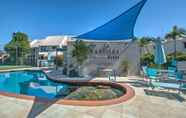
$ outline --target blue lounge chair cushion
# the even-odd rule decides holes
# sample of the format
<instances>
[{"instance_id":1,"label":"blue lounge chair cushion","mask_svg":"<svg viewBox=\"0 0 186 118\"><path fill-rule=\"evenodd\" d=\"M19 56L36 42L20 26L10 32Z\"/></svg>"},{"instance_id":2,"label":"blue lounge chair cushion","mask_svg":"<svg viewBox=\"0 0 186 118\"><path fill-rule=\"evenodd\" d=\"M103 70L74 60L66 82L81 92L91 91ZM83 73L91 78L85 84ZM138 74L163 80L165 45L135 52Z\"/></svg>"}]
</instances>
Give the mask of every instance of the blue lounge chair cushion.
<instances>
[{"instance_id":1,"label":"blue lounge chair cushion","mask_svg":"<svg viewBox=\"0 0 186 118\"><path fill-rule=\"evenodd\" d=\"M170 67L169 65L168 70L174 71L175 72L176 71L176 67Z\"/></svg>"},{"instance_id":2,"label":"blue lounge chair cushion","mask_svg":"<svg viewBox=\"0 0 186 118\"><path fill-rule=\"evenodd\" d=\"M177 65L177 61L173 59L171 62L171 66L172 66L176 67Z\"/></svg>"},{"instance_id":3,"label":"blue lounge chair cushion","mask_svg":"<svg viewBox=\"0 0 186 118\"><path fill-rule=\"evenodd\" d=\"M176 83L170 83L156 82L152 82L152 84L154 87L158 87L170 89L180 89L180 85Z\"/></svg>"},{"instance_id":4,"label":"blue lounge chair cushion","mask_svg":"<svg viewBox=\"0 0 186 118\"><path fill-rule=\"evenodd\" d=\"M181 86L181 90L186 90L186 84L184 84Z\"/></svg>"},{"instance_id":5,"label":"blue lounge chair cushion","mask_svg":"<svg viewBox=\"0 0 186 118\"><path fill-rule=\"evenodd\" d=\"M178 71L177 73L176 71L176 80L182 80L183 78L183 72L182 71Z\"/></svg>"},{"instance_id":6,"label":"blue lounge chair cushion","mask_svg":"<svg viewBox=\"0 0 186 118\"><path fill-rule=\"evenodd\" d=\"M155 76L148 76L148 78L153 79L159 79Z\"/></svg>"},{"instance_id":7,"label":"blue lounge chair cushion","mask_svg":"<svg viewBox=\"0 0 186 118\"><path fill-rule=\"evenodd\" d=\"M156 69L151 68L147 68L147 75L149 79L157 79L158 73Z\"/></svg>"}]
</instances>

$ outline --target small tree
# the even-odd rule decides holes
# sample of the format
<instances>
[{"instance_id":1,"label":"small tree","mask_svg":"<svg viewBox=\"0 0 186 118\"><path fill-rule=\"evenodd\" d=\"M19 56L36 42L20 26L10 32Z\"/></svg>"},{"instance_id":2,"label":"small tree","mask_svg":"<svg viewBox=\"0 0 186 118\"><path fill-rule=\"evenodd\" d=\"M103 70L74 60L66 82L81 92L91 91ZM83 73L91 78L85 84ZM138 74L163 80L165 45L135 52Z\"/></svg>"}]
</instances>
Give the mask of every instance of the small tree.
<instances>
[{"instance_id":1,"label":"small tree","mask_svg":"<svg viewBox=\"0 0 186 118\"><path fill-rule=\"evenodd\" d=\"M15 33L13 33L12 39L9 43L5 45L5 50L8 54L9 53L11 61L14 64L23 64L24 62L24 60L30 51L30 44L28 38L28 37L25 33L19 32Z\"/></svg>"},{"instance_id":2,"label":"small tree","mask_svg":"<svg viewBox=\"0 0 186 118\"><path fill-rule=\"evenodd\" d=\"M74 57L75 58L77 63L78 63L79 69L80 67L88 57L89 53L90 53L90 49L86 44L86 43L81 40L76 40L74 44L73 45L74 50L73 48L72 52L72 57Z\"/></svg>"},{"instance_id":3,"label":"small tree","mask_svg":"<svg viewBox=\"0 0 186 118\"><path fill-rule=\"evenodd\" d=\"M63 55L59 55L55 57L54 61L55 65L59 66L63 66L64 56Z\"/></svg>"},{"instance_id":4,"label":"small tree","mask_svg":"<svg viewBox=\"0 0 186 118\"><path fill-rule=\"evenodd\" d=\"M122 75L126 76L128 73L129 66L129 62L126 58L124 61L123 59L121 63L120 64L120 69L122 73Z\"/></svg>"},{"instance_id":5,"label":"small tree","mask_svg":"<svg viewBox=\"0 0 186 118\"><path fill-rule=\"evenodd\" d=\"M186 61L186 53L184 52L177 52L176 55L176 60L179 61ZM167 55L167 58L168 64L171 63L172 59L174 59L174 53L171 53Z\"/></svg>"},{"instance_id":6,"label":"small tree","mask_svg":"<svg viewBox=\"0 0 186 118\"><path fill-rule=\"evenodd\" d=\"M154 65L154 55L150 53L146 53L148 54L144 54L140 59L141 65L151 66Z\"/></svg>"},{"instance_id":7,"label":"small tree","mask_svg":"<svg viewBox=\"0 0 186 118\"><path fill-rule=\"evenodd\" d=\"M142 50L143 48L147 48L147 46L151 41L153 38L147 37L143 37L139 39L138 40L138 44L140 48L139 52L140 50L140 57L142 57ZM141 62L139 63L141 64ZM148 52L149 54L149 51ZM142 65L140 65L140 66L141 66Z\"/></svg>"}]
</instances>

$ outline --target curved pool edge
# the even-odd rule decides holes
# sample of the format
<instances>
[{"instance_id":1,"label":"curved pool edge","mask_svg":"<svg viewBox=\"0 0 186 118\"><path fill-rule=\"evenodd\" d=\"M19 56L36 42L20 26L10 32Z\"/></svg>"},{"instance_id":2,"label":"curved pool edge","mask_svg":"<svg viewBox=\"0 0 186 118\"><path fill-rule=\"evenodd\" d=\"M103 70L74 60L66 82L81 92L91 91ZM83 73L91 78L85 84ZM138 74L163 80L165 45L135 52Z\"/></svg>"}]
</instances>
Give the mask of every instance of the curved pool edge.
<instances>
[{"instance_id":1,"label":"curved pool edge","mask_svg":"<svg viewBox=\"0 0 186 118\"><path fill-rule=\"evenodd\" d=\"M68 105L83 106L100 106L113 105L122 103L127 101L134 97L135 93L133 89L127 85L123 84L120 84L120 86L125 87L126 91L126 92L127 93L122 96L121 97L107 100L61 100L56 103Z\"/></svg>"},{"instance_id":2,"label":"curved pool edge","mask_svg":"<svg viewBox=\"0 0 186 118\"><path fill-rule=\"evenodd\" d=\"M9 97L12 97L20 99L29 100L33 101L37 100L37 102L45 103L54 102L54 104L70 105L77 106L100 106L113 105L125 102L129 100L135 96L135 91L129 86L125 84L115 83L111 83L115 86L116 84L116 86L120 85L118 86L123 87L126 89L126 94L125 94L122 96L121 97L108 100L74 100L60 99L56 99L52 100L45 98L38 97L25 95L21 94L17 95L19 94L10 93L6 92L0 92L0 96L1 95ZM91 84L92 82L101 83L97 81L92 81ZM106 83L108 83L107 81ZM105 82L104 83L105 85Z\"/></svg>"},{"instance_id":3,"label":"curved pool edge","mask_svg":"<svg viewBox=\"0 0 186 118\"><path fill-rule=\"evenodd\" d=\"M86 80L57 80L53 78L49 77L48 78L49 80L60 83L60 82L63 83L68 83L73 84L71 83L77 84L75 83L80 83L84 85L88 84L89 83L99 84L103 85L107 85L118 88L122 88L126 90L126 93L120 97L108 100L64 100L64 99L57 102L60 104L72 105L81 106L99 106L112 105L122 103L127 101L131 99L135 96L135 92L133 88L128 85L123 83L119 83L107 81L95 80L88 80L90 81Z\"/></svg>"},{"instance_id":4,"label":"curved pool edge","mask_svg":"<svg viewBox=\"0 0 186 118\"><path fill-rule=\"evenodd\" d=\"M91 81L83 80L56 80L49 77L48 78L49 80L60 83L78 84L85 85L90 84L94 84L107 85L125 90L127 92L120 97L112 99L106 100L76 100L58 99L50 99L39 97L32 96L20 94L17 94L5 92L0 92L0 95L4 96L17 98L19 99L30 100L34 102L34 101L43 103L47 103L52 102L54 104L70 105L77 106L102 106L118 104L125 102L126 102L131 99L135 96L135 92L133 88L128 85L123 83L119 83L106 81L102 81L90 80Z\"/></svg>"}]
</instances>

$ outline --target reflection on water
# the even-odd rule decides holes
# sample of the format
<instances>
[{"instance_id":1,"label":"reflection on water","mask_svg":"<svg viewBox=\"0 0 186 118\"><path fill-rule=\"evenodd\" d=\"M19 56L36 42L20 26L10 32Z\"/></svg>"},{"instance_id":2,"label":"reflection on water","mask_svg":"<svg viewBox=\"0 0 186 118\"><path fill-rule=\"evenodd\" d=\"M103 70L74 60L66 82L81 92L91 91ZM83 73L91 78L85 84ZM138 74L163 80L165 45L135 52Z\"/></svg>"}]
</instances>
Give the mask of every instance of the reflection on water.
<instances>
[{"instance_id":1,"label":"reflection on water","mask_svg":"<svg viewBox=\"0 0 186 118\"><path fill-rule=\"evenodd\" d=\"M59 96L58 93L59 90L60 92L62 88L63 89L68 85L57 83L55 83L47 79L46 75L42 72L38 71L20 71L18 72L14 72L0 73L0 91L9 92L19 94L23 94L35 96L42 97L53 98L57 96Z\"/></svg>"},{"instance_id":2,"label":"reflection on water","mask_svg":"<svg viewBox=\"0 0 186 118\"><path fill-rule=\"evenodd\" d=\"M51 99L56 98L72 99L81 100L101 100L117 98L125 94L125 91L121 89L117 88L113 88L112 86L106 85L85 85L58 83L53 82L47 79L47 77L43 72L39 71L17 71L19 72L14 72L0 73L0 91L8 92L18 94L22 94L34 96L38 97L42 97Z\"/></svg>"}]
</instances>

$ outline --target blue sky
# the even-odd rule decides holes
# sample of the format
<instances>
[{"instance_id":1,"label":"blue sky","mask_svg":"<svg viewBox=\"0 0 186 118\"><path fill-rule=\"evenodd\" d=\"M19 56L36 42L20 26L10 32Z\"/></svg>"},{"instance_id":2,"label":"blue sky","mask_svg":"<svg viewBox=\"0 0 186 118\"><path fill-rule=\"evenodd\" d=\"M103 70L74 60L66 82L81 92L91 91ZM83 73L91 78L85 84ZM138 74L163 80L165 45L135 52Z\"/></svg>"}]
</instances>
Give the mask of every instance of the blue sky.
<instances>
[{"instance_id":1,"label":"blue sky","mask_svg":"<svg viewBox=\"0 0 186 118\"><path fill-rule=\"evenodd\" d=\"M10 40L13 32L19 31L27 33L31 39L36 39L43 38L50 35L77 35L86 32L95 28L103 24L108 21L117 16L141 0L2 0L0 3L0 48ZM162 36L171 29L171 27L175 24L184 28L186 28L186 14L185 16L186 8L186 0L148 0L139 17L135 29L135 36Z\"/></svg>"}]
</instances>

